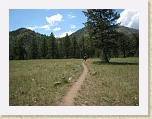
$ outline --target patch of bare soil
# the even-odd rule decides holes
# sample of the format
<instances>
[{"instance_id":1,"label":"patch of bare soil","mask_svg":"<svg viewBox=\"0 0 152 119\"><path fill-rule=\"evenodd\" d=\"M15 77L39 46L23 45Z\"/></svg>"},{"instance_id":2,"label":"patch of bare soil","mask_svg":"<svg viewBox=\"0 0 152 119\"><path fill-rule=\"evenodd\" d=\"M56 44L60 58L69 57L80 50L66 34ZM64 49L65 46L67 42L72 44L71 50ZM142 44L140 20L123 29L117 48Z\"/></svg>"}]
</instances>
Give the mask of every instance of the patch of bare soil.
<instances>
[{"instance_id":1,"label":"patch of bare soil","mask_svg":"<svg viewBox=\"0 0 152 119\"><path fill-rule=\"evenodd\" d=\"M77 81L76 79L76 81L72 86L67 93L63 98L60 104L58 105L63 106L74 106L74 99L77 95L78 94L78 90L79 90L83 82L84 81L87 74L88 70L84 62L82 62L82 64L84 68L84 70L82 74L79 78Z\"/></svg>"}]
</instances>

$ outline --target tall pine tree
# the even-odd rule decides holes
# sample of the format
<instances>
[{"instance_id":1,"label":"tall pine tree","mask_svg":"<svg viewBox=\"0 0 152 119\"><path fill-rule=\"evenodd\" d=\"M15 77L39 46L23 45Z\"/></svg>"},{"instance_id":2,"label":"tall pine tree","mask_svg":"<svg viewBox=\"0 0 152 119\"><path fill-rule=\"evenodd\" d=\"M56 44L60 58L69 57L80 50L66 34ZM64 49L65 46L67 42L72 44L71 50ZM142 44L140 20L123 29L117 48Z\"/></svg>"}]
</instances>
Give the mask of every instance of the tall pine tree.
<instances>
[{"instance_id":1,"label":"tall pine tree","mask_svg":"<svg viewBox=\"0 0 152 119\"><path fill-rule=\"evenodd\" d=\"M70 58L71 50L70 44L71 45L70 39L67 32L66 35L63 42L64 49L63 47L64 51L64 55L66 59L67 57L67 59Z\"/></svg>"},{"instance_id":2,"label":"tall pine tree","mask_svg":"<svg viewBox=\"0 0 152 119\"><path fill-rule=\"evenodd\" d=\"M102 57L103 58L105 62L109 62L111 47L109 46L110 44L110 40L115 37L116 32L116 28L119 24L116 23L116 21L120 16L119 14L112 9L90 9L86 11L88 12L84 12L83 10L84 15L87 17L87 23L86 21L85 25L88 29L90 38L93 39L94 42L93 43L96 47L101 49Z\"/></svg>"},{"instance_id":3,"label":"tall pine tree","mask_svg":"<svg viewBox=\"0 0 152 119\"><path fill-rule=\"evenodd\" d=\"M33 59L37 59L38 57L38 48L37 43L35 38L33 38L31 39L30 48L30 58Z\"/></svg>"},{"instance_id":4,"label":"tall pine tree","mask_svg":"<svg viewBox=\"0 0 152 119\"><path fill-rule=\"evenodd\" d=\"M77 46L77 41L75 35L74 35L71 40L72 44L71 42L71 54L73 58L76 58L76 54Z\"/></svg>"},{"instance_id":5,"label":"tall pine tree","mask_svg":"<svg viewBox=\"0 0 152 119\"><path fill-rule=\"evenodd\" d=\"M47 48L48 50L47 45L47 41L44 37L44 40L43 38L40 46L41 58L44 58L45 60L47 53Z\"/></svg>"}]
</instances>

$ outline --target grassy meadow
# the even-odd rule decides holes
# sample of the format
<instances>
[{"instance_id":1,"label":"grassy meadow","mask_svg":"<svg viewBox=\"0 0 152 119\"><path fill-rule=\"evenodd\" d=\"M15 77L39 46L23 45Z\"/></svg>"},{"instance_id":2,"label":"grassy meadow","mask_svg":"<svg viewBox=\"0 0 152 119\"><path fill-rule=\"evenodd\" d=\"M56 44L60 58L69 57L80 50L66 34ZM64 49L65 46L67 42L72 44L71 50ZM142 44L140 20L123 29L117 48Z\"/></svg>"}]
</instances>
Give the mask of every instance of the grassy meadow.
<instances>
[{"instance_id":1,"label":"grassy meadow","mask_svg":"<svg viewBox=\"0 0 152 119\"><path fill-rule=\"evenodd\" d=\"M83 72L82 59L44 59L42 60L19 60L9 61L9 105L12 106L54 106L58 105L62 98L66 93L71 85L76 81ZM114 106L139 106L139 58L111 58L109 64L103 62L99 59L88 59L85 63L88 69L88 73L84 82L81 86L81 88L78 92L78 96L74 98L76 102L74 102L76 106Z\"/></svg>"},{"instance_id":2,"label":"grassy meadow","mask_svg":"<svg viewBox=\"0 0 152 119\"><path fill-rule=\"evenodd\" d=\"M78 95L75 99L75 105L90 106L138 106L139 104L139 58L111 58L109 64L103 62L98 59L92 59L87 61L86 64L88 68L88 74L84 82L79 91Z\"/></svg>"},{"instance_id":3,"label":"grassy meadow","mask_svg":"<svg viewBox=\"0 0 152 119\"><path fill-rule=\"evenodd\" d=\"M12 106L48 106L52 105L53 106L58 105L62 98L64 96L68 89L75 81L81 74L83 70L83 66L81 65L82 61L82 58L81 60L73 59L61 59L63 60L55 59L46 60L23 60L9 61L9 105Z\"/></svg>"}]
</instances>

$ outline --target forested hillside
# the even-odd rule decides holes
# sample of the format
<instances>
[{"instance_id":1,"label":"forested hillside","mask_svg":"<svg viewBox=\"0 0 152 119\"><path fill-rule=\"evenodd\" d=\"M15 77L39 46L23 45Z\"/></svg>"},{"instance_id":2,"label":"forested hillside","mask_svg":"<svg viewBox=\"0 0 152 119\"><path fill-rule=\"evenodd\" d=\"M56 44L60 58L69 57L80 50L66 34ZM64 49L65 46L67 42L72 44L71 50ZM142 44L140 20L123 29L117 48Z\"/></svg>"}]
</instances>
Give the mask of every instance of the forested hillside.
<instances>
[{"instance_id":1,"label":"forested hillside","mask_svg":"<svg viewBox=\"0 0 152 119\"><path fill-rule=\"evenodd\" d=\"M134 33L137 34L139 33L139 30L137 29L129 28L124 26L120 26L116 29L117 31L118 32L122 32L126 34L126 35L130 35ZM75 32L68 36L71 38L73 37L71 36L76 36L77 39L81 37L80 36L84 35L86 37L90 36L89 35L88 31L86 27L82 27L84 28L78 30L78 31ZM64 38L59 38L60 40Z\"/></svg>"},{"instance_id":2,"label":"forested hillside","mask_svg":"<svg viewBox=\"0 0 152 119\"><path fill-rule=\"evenodd\" d=\"M14 31L9 32L9 59L12 60L16 60L35 59L39 59L44 58L42 59L53 58L61 58L59 59L66 58L82 58L84 53L87 53L90 58L96 57L100 57L100 49L94 47L93 41L89 37L86 27L85 27L70 35L63 38L57 39L54 37L53 33L50 33L50 36L43 35L35 32L31 30L25 28L21 28ZM138 56L139 54L138 43L139 45L139 32L138 30L120 26L117 30L118 32L123 34L122 37L119 37L116 39L117 43L116 42L117 47L112 49L111 50L111 57L123 57Z\"/></svg>"}]
</instances>

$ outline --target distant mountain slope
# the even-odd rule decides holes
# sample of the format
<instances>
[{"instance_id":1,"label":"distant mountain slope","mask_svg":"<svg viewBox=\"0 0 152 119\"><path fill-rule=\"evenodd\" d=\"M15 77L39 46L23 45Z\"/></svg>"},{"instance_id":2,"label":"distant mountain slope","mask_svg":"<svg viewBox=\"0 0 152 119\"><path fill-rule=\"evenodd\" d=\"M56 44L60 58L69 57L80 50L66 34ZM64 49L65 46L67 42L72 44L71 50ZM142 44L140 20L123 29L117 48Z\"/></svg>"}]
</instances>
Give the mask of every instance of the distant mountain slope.
<instances>
[{"instance_id":1,"label":"distant mountain slope","mask_svg":"<svg viewBox=\"0 0 152 119\"><path fill-rule=\"evenodd\" d=\"M26 28L19 28L19 29L12 31L9 32L9 35L15 37L18 35L22 35L21 34L23 35L26 34L34 35L35 37L36 33L38 35L47 36L42 34L41 34Z\"/></svg>"},{"instance_id":2,"label":"distant mountain slope","mask_svg":"<svg viewBox=\"0 0 152 119\"><path fill-rule=\"evenodd\" d=\"M36 32L32 30L24 28L19 28L19 29L12 31L9 32L9 42L11 45L14 39L19 39L23 41L24 42L24 46L27 47L28 47L28 46L32 39L36 39L37 43L39 44L41 41L41 39L47 39L50 37Z\"/></svg>"},{"instance_id":3,"label":"distant mountain slope","mask_svg":"<svg viewBox=\"0 0 152 119\"><path fill-rule=\"evenodd\" d=\"M87 28L86 27L82 27L84 28L80 29L73 33L69 36L70 38L75 35L76 37L77 38L78 38L82 35L87 36L88 34Z\"/></svg>"},{"instance_id":4,"label":"distant mountain slope","mask_svg":"<svg viewBox=\"0 0 152 119\"><path fill-rule=\"evenodd\" d=\"M118 26L120 27L116 30L119 32L123 32L127 34L128 35L130 35L134 33L139 33L139 30L137 29L130 28L123 26Z\"/></svg>"},{"instance_id":5,"label":"distant mountain slope","mask_svg":"<svg viewBox=\"0 0 152 119\"><path fill-rule=\"evenodd\" d=\"M36 35L46 37L47 39L48 36L38 33L37 33L34 31L24 28L19 28L19 29L12 31L9 32L10 37L15 37L22 34L23 35L27 35L25 36L29 35L36 36ZM137 29L130 28L123 26L119 26L117 30L119 32L123 32L127 34L127 35L131 35L133 33L139 33L139 30ZM80 38L81 35L87 36L88 34L87 28L85 27L84 27L80 29L68 36L71 38L75 35L77 39ZM59 38L58 40L60 40L64 38L63 36L63 38Z\"/></svg>"},{"instance_id":6,"label":"distant mountain slope","mask_svg":"<svg viewBox=\"0 0 152 119\"><path fill-rule=\"evenodd\" d=\"M134 33L139 33L139 30L137 29L130 28L123 26L119 26L117 30L118 32L122 32L128 34L126 35L130 35ZM75 37L78 38L82 35L87 36L88 34L87 28L85 27L81 29L79 29L79 30L75 32L68 36L71 37L69 38L73 37L73 35L77 36Z\"/></svg>"},{"instance_id":7,"label":"distant mountain slope","mask_svg":"<svg viewBox=\"0 0 152 119\"><path fill-rule=\"evenodd\" d=\"M9 32L9 35L12 36L16 37L18 35L26 33L35 34L35 32L31 30L24 28L19 28L19 29L12 31Z\"/></svg>"}]
</instances>

